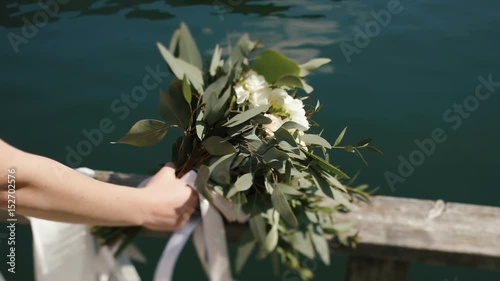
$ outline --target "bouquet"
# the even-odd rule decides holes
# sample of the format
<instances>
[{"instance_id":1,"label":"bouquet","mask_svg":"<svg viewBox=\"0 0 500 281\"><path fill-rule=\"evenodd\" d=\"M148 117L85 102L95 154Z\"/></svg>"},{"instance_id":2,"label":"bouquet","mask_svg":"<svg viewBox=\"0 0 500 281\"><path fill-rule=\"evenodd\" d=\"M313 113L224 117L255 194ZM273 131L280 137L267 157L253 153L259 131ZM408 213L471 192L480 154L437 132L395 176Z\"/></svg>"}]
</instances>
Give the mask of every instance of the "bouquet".
<instances>
[{"instance_id":1,"label":"bouquet","mask_svg":"<svg viewBox=\"0 0 500 281\"><path fill-rule=\"evenodd\" d=\"M150 146L159 143L171 128L183 131L172 148L172 160L176 165L176 175L181 177L191 170L197 171L196 190L212 201L214 194L231 202L234 219L241 213L248 218L248 232L243 238L236 257L236 269L240 270L247 259L255 249L257 257L262 258L272 255L278 258L287 266L298 271L303 279L312 279L313 273L300 265L301 256L320 259L327 265L330 261L328 242L325 237L329 235L346 245L355 245L358 236L351 231L347 234L345 224L336 224L333 218L334 213L346 211L355 197L368 198L365 185L355 188L347 187L341 181L350 178L336 166L330 163L329 150L339 148L356 154L364 159L359 149L365 148L377 152L381 151L369 145L371 140L362 141L356 145L339 146L346 130L332 143L318 134L310 133L312 127L319 126L311 118L322 107L319 101L312 105L308 103L313 89L306 81L306 77L316 69L330 62L330 58L317 58L300 65L276 50L266 49L254 56L260 42L252 41L246 33L229 52L226 58L222 60L222 50L217 44L208 68L204 70L201 55L186 25L182 23L172 36L169 49L158 42L159 49L175 79L171 83L167 91L160 91L160 112L163 120L148 119L139 121L117 142L138 146ZM120 241L125 246L137 232L139 228L94 227L94 232L105 244Z\"/></svg>"}]
</instances>

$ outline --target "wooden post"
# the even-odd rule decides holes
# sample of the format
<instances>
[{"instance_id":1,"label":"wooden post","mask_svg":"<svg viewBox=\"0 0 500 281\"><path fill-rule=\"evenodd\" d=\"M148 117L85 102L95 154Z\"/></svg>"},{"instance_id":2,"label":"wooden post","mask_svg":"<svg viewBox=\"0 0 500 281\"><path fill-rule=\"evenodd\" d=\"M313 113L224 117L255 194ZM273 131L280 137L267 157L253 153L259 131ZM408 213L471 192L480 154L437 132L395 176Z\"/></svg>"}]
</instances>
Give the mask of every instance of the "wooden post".
<instances>
[{"instance_id":1,"label":"wooden post","mask_svg":"<svg viewBox=\"0 0 500 281\"><path fill-rule=\"evenodd\" d=\"M408 270L408 264L407 262L384 259L355 256L351 256L349 263L348 273L346 281L406 281L406 274Z\"/></svg>"}]
</instances>

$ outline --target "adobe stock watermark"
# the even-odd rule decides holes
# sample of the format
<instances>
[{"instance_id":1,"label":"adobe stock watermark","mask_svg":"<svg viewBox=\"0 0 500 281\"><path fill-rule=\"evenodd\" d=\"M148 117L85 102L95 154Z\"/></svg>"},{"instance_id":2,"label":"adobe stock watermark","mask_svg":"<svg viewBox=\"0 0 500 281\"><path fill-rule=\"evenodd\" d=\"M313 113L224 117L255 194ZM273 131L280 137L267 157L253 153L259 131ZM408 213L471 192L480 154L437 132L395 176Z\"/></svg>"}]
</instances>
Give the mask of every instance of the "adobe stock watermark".
<instances>
[{"instance_id":1,"label":"adobe stock watermark","mask_svg":"<svg viewBox=\"0 0 500 281\"><path fill-rule=\"evenodd\" d=\"M138 107L138 104L146 99L148 95L148 92L158 88L163 80L170 75L168 74L170 73L160 70L160 64L158 64L155 69L149 66L145 67L146 74L142 79L142 84L134 87L131 90L129 94L122 93L120 97L114 100L110 103L110 110L118 120L122 121L127 118L132 110ZM112 118L104 117L98 123L95 128L88 130L84 129L81 131L83 138L73 146L67 145L65 149L67 153L65 160L66 165L73 167L79 166L83 160L83 158L91 154L94 148L100 145L104 141L104 136L113 132L116 128Z\"/></svg>"},{"instance_id":2,"label":"adobe stock watermark","mask_svg":"<svg viewBox=\"0 0 500 281\"><path fill-rule=\"evenodd\" d=\"M37 3L43 9L34 13L30 21L26 16L21 17L24 24L21 30L21 33L19 34L10 31L7 35L7 39L8 39L16 55L19 53L19 48L21 44L28 44L30 40L34 38L38 33L40 28L45 27L48 23L50 17L55 17L59 13L60 5L65 5L71 0L41 0Z\"/></svg>"},{"instance_id":3,"label":"adobe stock watermark","mask_svg":"<svg viewBox=\"0 0 500 281\"><path fill-rule=\"evenodd\" d=\"M364 26L364 30L357 26L352 29L356 32L352 41L353 45L349 42L343 41L340 43L340 47L345 58L348 63L352 62L351 56L354 54L360 54L362 49L366 48L371 42L371 39L379 35L382 29L388 26L392 20L393 15L396 15L402 12L404 8L401 4L399 0L390 0L387 4L387 8L377 12L374 10L370 11L370 14L374 19L368 22Z\"/></svg>"},{"instance_id":4,"label":"adobe stock watermark","mask_svg":"<svg viewBox=\"0 0 500 281\"><path fill-rule=\"evenodd\" d=\"M398 157L399 164L396 173L389 171L385 171L384 177L387 184L394 193L396 183L402 183L415 172L416 168L424 164L427 158L431 157L435 152L438 144L442 144L449 138L444 128L439 127L432 130L429 137L422 140L416 139L414 141L416 148L406 156L400 155ZM451 107L447 109L443 112L443 121L448 124L453 131L458 130L462 125L465 119L470 118L471 114L479 108L480 104L491 97L491 94L499 90L500 84L500 80L494 81L490 73L486 78L482 76L478 76L478 83L473 94L465 97L461 103L456 103Z\"/></svg>"},{"instance_id":5,"label":"adobe stock watermark","mask_svg":"<svg viewBox=\"0 0 500 281\"><path fill-rule=\"evenodd\" d=\"M224 14L225 14L234 10L234 8L243 3L243 0L215 0L212 4L221 21L225 20L224 19Z\"/></svg>"}]
</instances>

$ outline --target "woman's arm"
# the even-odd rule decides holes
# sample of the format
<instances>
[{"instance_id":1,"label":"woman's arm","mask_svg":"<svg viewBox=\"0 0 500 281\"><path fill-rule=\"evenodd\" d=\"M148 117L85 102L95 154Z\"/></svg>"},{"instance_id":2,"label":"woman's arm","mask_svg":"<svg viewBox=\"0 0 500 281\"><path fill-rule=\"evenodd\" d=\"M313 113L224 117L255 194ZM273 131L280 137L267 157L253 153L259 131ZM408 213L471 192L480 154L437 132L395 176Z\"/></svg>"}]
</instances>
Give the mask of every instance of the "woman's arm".
<instances>
[{"instance_id":1,"label":"woman's arm","mask_svg":"<svg viewBox=\"0 0 500 281\"><path fill-rule=\"evenodd\" d=\"M15 168L16 190L15 194L16 204L16 212L22 215L31 216L52 220L67 222L97 225L122 226L131 225L141 225L153 230L170 231L178 228L184 224L195 210L197 203L197 194L184 181L175 177L175 169L171 166L166 166L157 173L145 188L139 189L101 182L80 174L80 173L53 160L21 151L0 140L0 207L6 210L8 197L7 189L8 185L8 169Z\"/></svg>"}]
</instances>

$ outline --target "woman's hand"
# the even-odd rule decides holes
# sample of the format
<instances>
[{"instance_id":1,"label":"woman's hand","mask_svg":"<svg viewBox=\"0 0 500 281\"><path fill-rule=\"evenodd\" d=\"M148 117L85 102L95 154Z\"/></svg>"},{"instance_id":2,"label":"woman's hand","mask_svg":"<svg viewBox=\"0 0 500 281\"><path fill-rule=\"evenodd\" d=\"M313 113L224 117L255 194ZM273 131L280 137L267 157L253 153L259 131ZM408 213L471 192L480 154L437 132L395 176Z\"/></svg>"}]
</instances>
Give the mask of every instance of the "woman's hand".
<instances>
[{"instance_id":1,"label":"woman's hand","mask_svg":"<svg viewBox=\"0 0 500 281\"><path fill-rule=\"evenodd\" d=\"M175 169L172 163L168 163L154 176L151 179L144 188L140 189L143 207L145 214L143 226L149 229L157 231L172 231L180 228L188 221L190 217L195 211L198 205L198 195L192 188L188 186L186 180L176 178L175 173Z\"/></svg>"}]
</instances>

